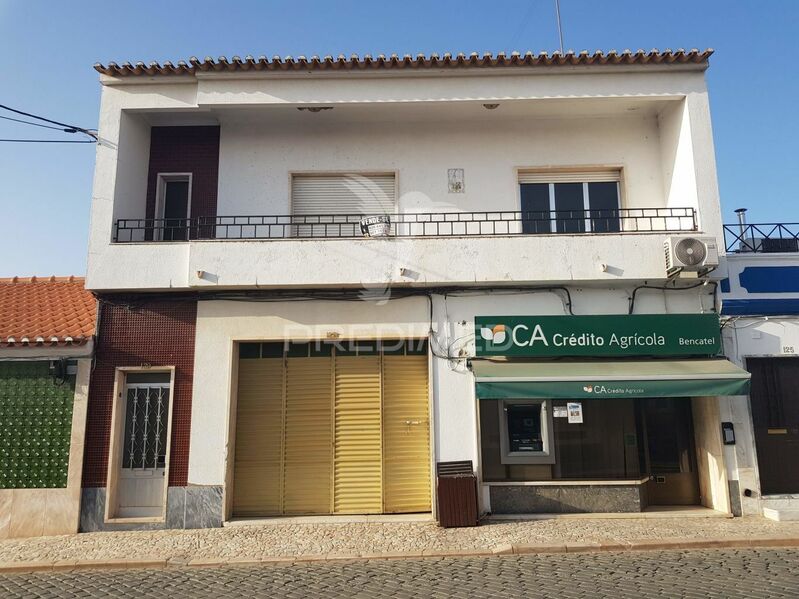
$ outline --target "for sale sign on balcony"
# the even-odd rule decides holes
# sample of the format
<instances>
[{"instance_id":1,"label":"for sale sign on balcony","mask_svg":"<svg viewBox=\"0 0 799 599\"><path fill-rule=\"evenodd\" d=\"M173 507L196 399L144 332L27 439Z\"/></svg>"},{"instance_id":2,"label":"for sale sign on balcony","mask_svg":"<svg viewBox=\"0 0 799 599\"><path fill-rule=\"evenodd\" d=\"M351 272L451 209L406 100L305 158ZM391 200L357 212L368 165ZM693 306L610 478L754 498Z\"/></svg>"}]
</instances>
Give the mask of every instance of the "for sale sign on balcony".
<instances>
[{"instance_id":1,"label":"for sale sign on balcony","mask_svg":"<svg viewBox=\"0 0 799 599\"><path fill-rule=\"evenodd\" d=\"M674 356L689 355L715 356L721 351L719 319L717 314L662 314L658 315L540 316L476 316L475 322L476 356L538 357Z\"/></svg>"}]
</instances>

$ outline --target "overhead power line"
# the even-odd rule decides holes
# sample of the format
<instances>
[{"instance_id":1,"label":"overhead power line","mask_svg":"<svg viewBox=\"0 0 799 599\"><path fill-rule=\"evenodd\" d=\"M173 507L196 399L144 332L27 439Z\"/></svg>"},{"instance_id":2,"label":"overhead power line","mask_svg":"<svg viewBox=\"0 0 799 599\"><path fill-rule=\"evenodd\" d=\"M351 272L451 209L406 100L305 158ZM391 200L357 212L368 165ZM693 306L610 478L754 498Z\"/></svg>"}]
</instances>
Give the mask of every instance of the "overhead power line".
<instances>
[{"instance_id":1,"label":"overhead power line","mask_svg":"<svg viewBox=\"0 0 799 599\"><path fill-rule=\"evenodd\" d=\"M54 140L32 139L0 139L0 142L15 143L64 143L93 144L98 142L91 140Z\"/></svg>"},{"instance_id":2,"label":"overhead power line","mask_svg":"<svg viewBox=\"0 0 799 599\"><path fill-rule=\"evenodd\" d=\"M69 128L57 127L20 119L13 118L0 115L0 119L11 121L34 126L55 130L71 133L77 132L77 130L73 128Z\"/></svg>"},{"instance_id":3,"label":"overhead power line","mask_svg":"<svg viewBox=\"0 0 799 599\"><path fill-rule=\"evenodd\" d=\"M557 26L559 39L560 49L561 54L563 54L564 47L563 36L563 32L561 22L560 4L560 0L555 0L556 16Z\"/></svg>"},{"instance_id":4,"label":"overhead power line","mask_svg":"<svg viewBox=\"0 0 799 599\"><path fill-rule=\"evenodd\" d=\"M50 119L34 114L15 109L5 105L0 104L0 108L11 112L37 120L63 127L62 131L69 133L82 133L90 137L92 141L88 141L83 143L94 143L98 141L98 136L96 132L92 130L77 126L68 124ZM1 141L9 141L65 143L57 140L0 140ZM1 117L7 120L15 120L18 122L44 127L46 126L17 119L13 119L10 117ZM51 128L56 129L56 127Z\"/></svg>"}]
</instances>

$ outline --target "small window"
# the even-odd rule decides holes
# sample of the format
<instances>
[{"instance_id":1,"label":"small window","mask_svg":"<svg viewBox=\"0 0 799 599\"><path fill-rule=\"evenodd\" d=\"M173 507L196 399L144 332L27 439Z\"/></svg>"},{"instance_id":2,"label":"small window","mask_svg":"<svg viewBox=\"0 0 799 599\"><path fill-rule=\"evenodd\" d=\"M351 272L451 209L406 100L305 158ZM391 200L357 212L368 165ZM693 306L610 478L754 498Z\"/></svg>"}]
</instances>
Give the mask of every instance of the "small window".
<instances>
[{"instance_id":1,"label":"small window","mask_svg":"<svg viewBox=\"0 0 799 599\"><path fill-rule=\"evenodd\" d=\"M504 400L499 402L500 418L500 437L502 450L501 463L506 464L546 464L555 463L554 454L550 448L551 412L547 400Z\"/></svg>"},{"instance_id":2,"label":"small window","mask_svg":"<svg viewBox=\"0 0 799 599\"><path fill-rule=\"evenodd\" d=\"M124 433L122 451L122 468L130 470L148 470L165 468L167 446L168 442L167 438L170 386L171 375L167 373L153 373L131 372L126 377Z\"/></svg>"},{"instance_id":3,"label":"small window","mask_svg":"<svg viewBox=\"0 0 799 599\"><path fill-rule=\"evenodd\" d=\"M569 173L555 173L521 172L519 178L523 233L531 234L550 233L578 233L593 232L597 233L616 232L621 231L620 210L620 171L593 171Z\"/></svg>"},{"instance_id":4,"label":"small window","mask_svg":"<svg viewBox=\"0 0 799 599\"><path fill-rule=\"evenodd\" d=\"M291 202L292 206L292 235L299 237L346 237L361 236L360 221L362 217L396 213L396 182L394 174L377 174L341 173L339 174L296 174L292 176Z\"/></svg>"},{"instance_id":5,"label":"small window","mask_svg":"<svg viewBox=\"0 0 799 599\"><path fill-rule=\"evenodd\" d=\"M160 230L159 238L165 241L185 240L189 239L189 220L191 213L191 174L158 174L158 188L156 218L162 220L156 223L156 228Z\"/></svg>"}]
</instances>

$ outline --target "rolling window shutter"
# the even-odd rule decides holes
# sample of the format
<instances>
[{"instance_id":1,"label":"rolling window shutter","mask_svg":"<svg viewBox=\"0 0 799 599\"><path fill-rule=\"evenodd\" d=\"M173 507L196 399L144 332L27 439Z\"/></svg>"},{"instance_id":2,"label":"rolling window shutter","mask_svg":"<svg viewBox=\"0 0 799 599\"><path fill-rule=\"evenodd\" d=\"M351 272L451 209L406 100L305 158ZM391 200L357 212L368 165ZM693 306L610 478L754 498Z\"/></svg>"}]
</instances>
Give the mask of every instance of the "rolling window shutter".
<instances>
[{"instance_id":1,"label":"rolling window shutter","mask_svg":"<svg viewBox=\"0 0 799 599\"><path fill-rule=\"evenodd\" d=\"M292 180L292 215L360 215L393 214L396 210L395 174L370 175L352 174L312 175L293 175Z\"/></svg>"},{"instance_id":2,"label":"rolling window shutter","mask_svg":"<svg viewBox=\"0 0 799 599\"><path fill-rule=\"evenodd\" d=\"M561 171L519 171L519 183L523 184L532 183L569 183L616 182L620 181L620 171L617 169L609 169L605 170L596 170L567 172Z\"/></svg>"}]
</instances>

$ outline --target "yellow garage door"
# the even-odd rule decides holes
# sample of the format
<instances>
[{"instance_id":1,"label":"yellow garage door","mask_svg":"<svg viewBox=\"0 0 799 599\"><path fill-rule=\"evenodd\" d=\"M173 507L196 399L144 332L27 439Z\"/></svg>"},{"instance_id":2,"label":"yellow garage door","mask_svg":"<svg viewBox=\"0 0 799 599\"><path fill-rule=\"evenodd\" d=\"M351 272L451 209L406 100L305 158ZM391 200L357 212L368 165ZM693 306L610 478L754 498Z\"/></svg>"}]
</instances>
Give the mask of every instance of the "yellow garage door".
<instances>
[{"instance_id":1,"label":"yellow garage door","mask_svg":"<svg viewBox=\"0 0 799 599\"><path fill-rule=\"evenodd\" d=\"M335 446L334 450L335 468L334 513L378 513L382 511L381 409L380 356L345 356L335 358L336 372L335 399Z\"/></svg>"},{"instance_id":2,"label":"yellow garage door","mask_svg":"<svg viewBox=\"0 0 799 599\"><path fill-rule=\"evenodd\" d=\"M331 500L330 491L332 472L332 441L333 437L331 423L332 357L289 357L286 361L286 383L284 461L283 467L284 485L284 498L283 513L288 514L326 514L330 512Z\"/></svg>"},{"instance_id":3,"label":"yellow garage door","mask_svg":"<svg viewBox=\"0 0 799 599\"><path fill-rule=\"evenodd\" d=\"M391 351L338 351L335 345L291 344L284 355L282 344L242 344L240 348L239 390L236 432L233 511L235 515L302 514L351 514L423 512L430 510L430 452L428 398L428 362L426 344L420 349L393 341Z\"/></svg>"},{"instance_id":4,"label":"yellow garage door","mask_svg":"<svg viewBox=\"0 0 799 599\"><path fill-rule=\"evenodd\" d=\"M386 355L383 359L383 385L384 511L391 513L423 512L429 510L431 505L430 486L430 460L428 394L428 359L426 355L410 356Z\"/></svg>"},{"instance_id":5,"label":"yellow garage door","mask_svg":"<svg viewBox=\"0 0 799 599\"><path fill-rule=\"evenodd\" d=\"M233 513L239 515L264 515L281 513L282 429L282 409L284 381L284 362L282 358L241 360L239 365L234 474Z\"/></svg>"}]
</instances>

